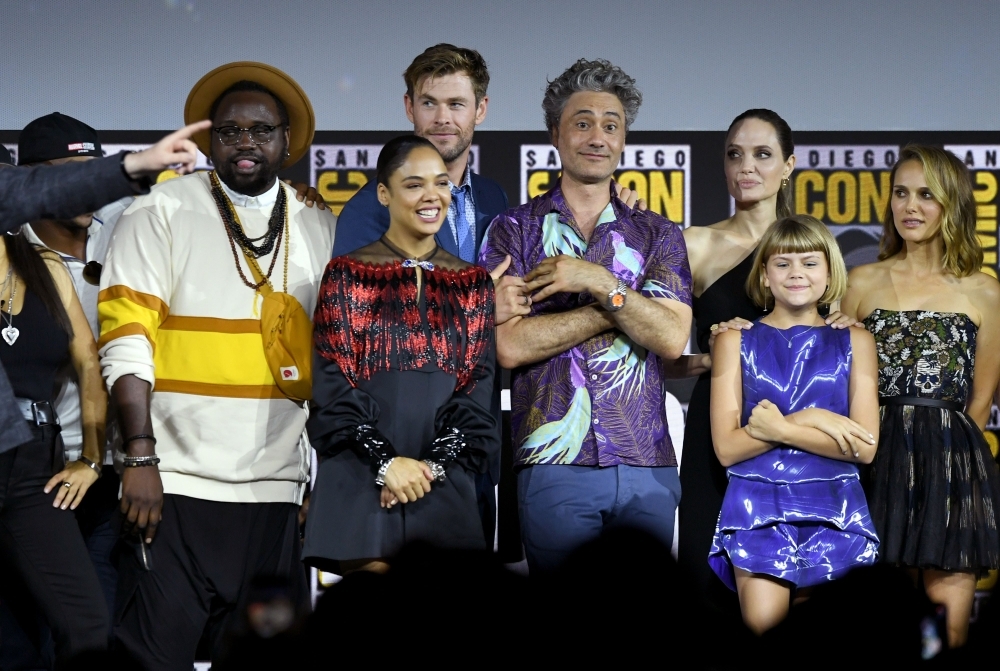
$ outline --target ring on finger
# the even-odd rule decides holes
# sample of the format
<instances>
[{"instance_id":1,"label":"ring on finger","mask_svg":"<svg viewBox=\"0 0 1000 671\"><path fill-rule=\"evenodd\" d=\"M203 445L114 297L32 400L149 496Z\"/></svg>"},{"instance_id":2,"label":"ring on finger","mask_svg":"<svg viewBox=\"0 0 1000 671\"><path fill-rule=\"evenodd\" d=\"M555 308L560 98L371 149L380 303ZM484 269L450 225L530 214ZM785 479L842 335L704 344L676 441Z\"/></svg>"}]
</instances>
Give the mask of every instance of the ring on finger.
<instances>
[{"instance_id":1,"label":"ring on finger","mask_svg":"<svg viewBox=\"0 0 1000 671\"><path fill-rule=\"evenodd\" d=\"M523 296L524 300L524 305L526 306L530 306L531 302L531 298L528 294Z\"/></svg>"},{"instance_id":2,"label":"ring on finger","mask_svg":"<svg viewBox=\"0 0 1000 671\"><path fill-rule=\"evenodd\" d=\"M719 326L718 324L714 324L710 327L710 331L714 331L718 330Z\"/></svg>"},{"instance_id":3,"label":"ring on finger","mask_svg":"<svg viewBox=\"0 0 1000 671\"><path fill-rule=\"evenodd\" d=\"M72 486L73 485L69 482L66 482L62 485L67 488L71 488Z\"/></svg>"}]
</instances>

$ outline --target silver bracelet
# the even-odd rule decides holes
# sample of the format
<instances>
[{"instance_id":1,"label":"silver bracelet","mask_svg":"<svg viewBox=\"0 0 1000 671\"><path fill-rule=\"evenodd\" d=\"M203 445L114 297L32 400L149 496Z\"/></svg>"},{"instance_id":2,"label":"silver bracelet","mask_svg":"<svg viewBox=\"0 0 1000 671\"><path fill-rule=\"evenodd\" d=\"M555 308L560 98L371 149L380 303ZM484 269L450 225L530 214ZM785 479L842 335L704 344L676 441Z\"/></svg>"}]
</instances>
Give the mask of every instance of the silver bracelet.
<instances>
[{"instance_id":1,"label":"silver bracelet","mask_svg":"<svg viewBox=\"0 0 1000 671\"><path fill-rule=\"evenodd\" d=\"M428 460L424 460L424 463L430 468L432 475L432 481L437 482L441 482L445 480L446 476L445 468L440 464L436 462Z\"/></svg>"},{"instance_id":2,"label":"silver bracelet","mask_svg":"<svg viewBox=\"0 0 1000 671\"><path fill-rule=\"evenodd\" d=\"M77 460L93 470L97 475L99 480L103 474L100 466L99 466L93 461L86 457L81 455Z\"/></svg>"},{"instance_id":3,"label":"silver bracelet","mask_svg":"<svg viewBox=\"0 0 1000 671\"><path fill-rule=\"evenodd\" d=\"M154 454L155 455L138 456L134 457L128 456L123 457L123 465L127 468L151 466L154 466L160 463L160 458Z\"/></svg>"},{"instance_id":4,"label":"silver bracelet","mask_svg":"<svg viewBox=\"0 0 1000 671\"><path fill-rule=\"evenodd\" d=\"M388 469L394 458L393 458L386 461L380 466L375 479L375 484L378 486L385 486L385 476Z\"/></svg>"}]
</instances>

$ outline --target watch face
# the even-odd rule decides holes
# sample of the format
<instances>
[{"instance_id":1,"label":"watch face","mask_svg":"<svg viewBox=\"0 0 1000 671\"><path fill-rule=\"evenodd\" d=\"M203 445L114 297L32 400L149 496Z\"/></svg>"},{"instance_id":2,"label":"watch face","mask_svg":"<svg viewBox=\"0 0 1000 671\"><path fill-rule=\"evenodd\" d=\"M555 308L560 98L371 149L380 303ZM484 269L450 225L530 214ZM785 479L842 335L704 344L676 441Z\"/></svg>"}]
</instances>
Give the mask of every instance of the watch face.
<instances>
[{"instance_id":1,"label":"watch face","mask_svg":"<svg viewBox=\"0 0 1000 671\"><path fill-rule=\"evenodd\" d=\"M620 308L624 306L625 302L625 297L624 293L615 293L611 298L610 304L614 308Z\"/></svg>"}]
</instances>

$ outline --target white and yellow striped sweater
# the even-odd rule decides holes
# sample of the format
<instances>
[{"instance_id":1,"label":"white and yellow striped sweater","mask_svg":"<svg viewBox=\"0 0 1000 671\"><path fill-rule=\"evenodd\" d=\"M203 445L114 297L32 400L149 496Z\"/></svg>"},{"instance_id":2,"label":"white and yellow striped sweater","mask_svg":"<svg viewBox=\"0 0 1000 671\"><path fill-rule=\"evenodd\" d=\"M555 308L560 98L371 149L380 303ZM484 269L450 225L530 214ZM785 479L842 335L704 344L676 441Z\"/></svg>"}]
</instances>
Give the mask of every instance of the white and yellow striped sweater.
<instances>
[{"instance_id":1,"label":"white and yellow striped sweater","mask_svg":"<svg viewBox=\"0 0 1000 671\"><path fill-rule=\"evenodd\" d=\"M306 418L306 411L280 393L265 360L259 326L259 296L241 280L227 234L211 194L208 173L197 173L156 185L148 195L137 198L120 218L102 271L99 309L101 332L99 343L103 374L110 388L121 375L133 374L153 385L151 414L164 492L222 502L300 502L309 476L309 453L300 439ZM329 211L304 207L285 185L289 213L288 288L311 316L320 280L332 250L336 219ZM248 237L264 234L277 190L257 208L234 205ZM271 279L275 290L283 290L285 241L281 243ZM254 281L245 259L237 246L237 257L245 277ZM259 260L265 272L273 258L269 255Z\"/></svg>"}]
</instances>

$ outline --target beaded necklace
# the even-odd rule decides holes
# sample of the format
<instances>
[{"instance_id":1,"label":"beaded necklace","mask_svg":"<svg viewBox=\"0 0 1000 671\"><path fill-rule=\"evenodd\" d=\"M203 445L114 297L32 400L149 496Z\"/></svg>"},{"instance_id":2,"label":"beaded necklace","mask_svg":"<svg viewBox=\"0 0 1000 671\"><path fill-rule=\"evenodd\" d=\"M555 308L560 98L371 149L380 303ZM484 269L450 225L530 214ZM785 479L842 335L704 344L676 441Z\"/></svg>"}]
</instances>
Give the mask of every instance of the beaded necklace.
<instances>
[{"instance_id":1,"label":"beaded necklace","mask_svg":"<svg viewBox=\"0 0 1000 671\"><path fill-rule=\"evenodd\" d=\"M279 187L279 192L268 225L268 232L263 236L256 238L247 237L234 207L222 188L215 171L211 171L210 176L212 192L227 232L236 267L241 279L246 286L257 291L269 281L275 266L278 254L274 254L266 274L257 269L262 278L259 282L251 282L244 274L236 248L238 243L245 254L248 262L256 264L256 259L280 247L282 239L288 228L287 199L283 188ZM287 290L288 259L289 247L286 239L284 259L284 283ZM252 243L265 237L264 243L256 248Z\"/></svg>"}]
</instances>

